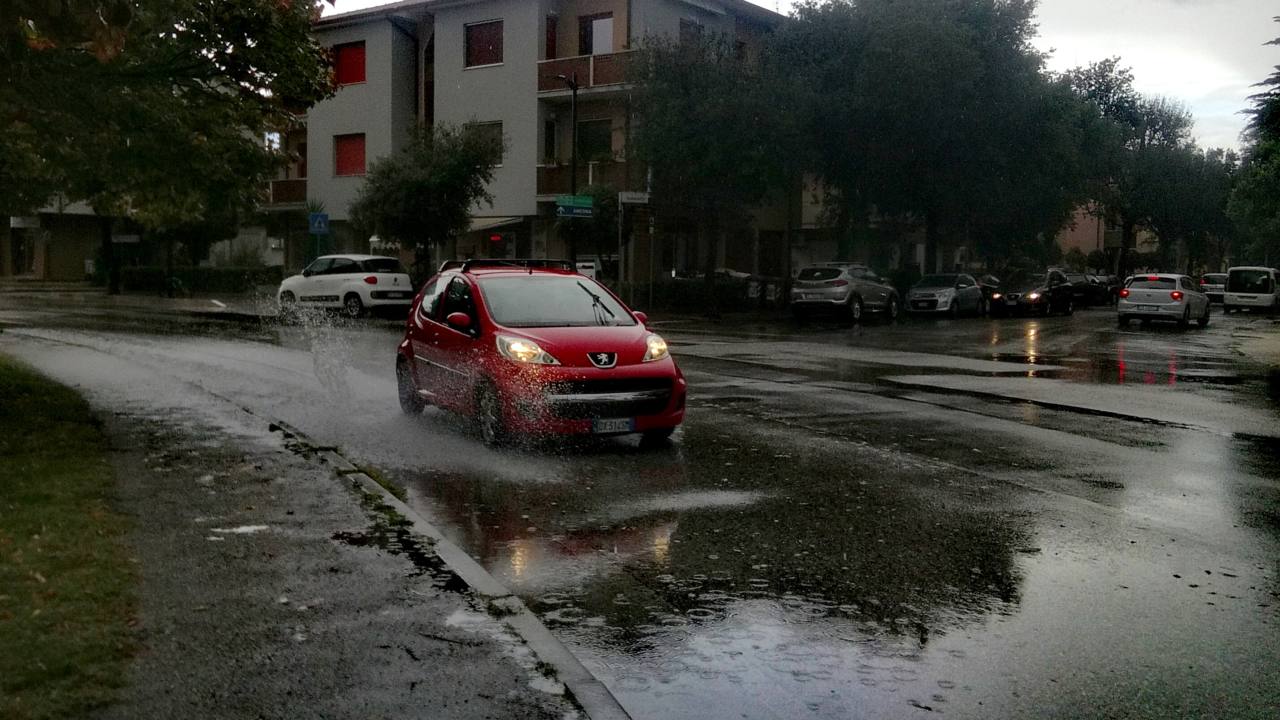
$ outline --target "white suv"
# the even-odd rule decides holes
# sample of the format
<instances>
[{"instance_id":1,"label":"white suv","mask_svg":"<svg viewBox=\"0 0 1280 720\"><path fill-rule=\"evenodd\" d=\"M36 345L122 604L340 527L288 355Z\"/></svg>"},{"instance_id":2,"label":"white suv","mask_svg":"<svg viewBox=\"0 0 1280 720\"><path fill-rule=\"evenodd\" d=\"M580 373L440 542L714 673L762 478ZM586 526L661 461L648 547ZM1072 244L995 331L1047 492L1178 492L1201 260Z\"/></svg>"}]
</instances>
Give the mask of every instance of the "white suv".
<instances>
[{"instance_id":1,"label":"white suv","mask_svg":"<svg viewBox=\"0 0 1280 720\"><path fill-rule=\"evenodd\" d=\"M410 278L398 259L392 257L365 255L328 255L317 258L299 274L285 278L278 291L278 301L283 311L296 305L316 307L339 308L350 317L359 317L369 309L392 307L408 308L414 298L414 289Z\"/></svg>"},{"instance_id":2,"label":"white suv","mask_svg":"<svg viewBox=\"0 0 1280 720\"><path fill-rule=\"evenodd\" d=\"M1125 327L1132 318L1144 322L1156 320L1174 321L1184 328L1194 321L1204 328L1210 321L1210 303L1207 295L1186 275L1161 273L1135 275L1129 278L1120 292L1117 307L1119 327Z\"/></svg>"}]
</instances>

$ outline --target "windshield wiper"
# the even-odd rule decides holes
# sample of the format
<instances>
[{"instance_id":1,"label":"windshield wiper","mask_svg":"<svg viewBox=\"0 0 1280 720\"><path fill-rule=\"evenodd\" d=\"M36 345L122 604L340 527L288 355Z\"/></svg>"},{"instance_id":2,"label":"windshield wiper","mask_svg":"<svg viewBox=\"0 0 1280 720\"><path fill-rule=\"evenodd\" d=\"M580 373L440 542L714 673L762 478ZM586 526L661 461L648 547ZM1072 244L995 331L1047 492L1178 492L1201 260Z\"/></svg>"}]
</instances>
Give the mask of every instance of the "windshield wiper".
<instances>
[{"instance_id":1,"label":"windshield wiper","mask_svg":"<svg viewBox=\"0 0 1280 720\"><path fill-rule=\"evenodd\" d=\"M600 296L592 291L584 284L579 281L576 284L583 289L593 300L593 310L595 314L597 323L602 326L607 324L604 317L605 312L612 319L616 319L616 315L604 304Z\"/></svg>"}]
</instances>

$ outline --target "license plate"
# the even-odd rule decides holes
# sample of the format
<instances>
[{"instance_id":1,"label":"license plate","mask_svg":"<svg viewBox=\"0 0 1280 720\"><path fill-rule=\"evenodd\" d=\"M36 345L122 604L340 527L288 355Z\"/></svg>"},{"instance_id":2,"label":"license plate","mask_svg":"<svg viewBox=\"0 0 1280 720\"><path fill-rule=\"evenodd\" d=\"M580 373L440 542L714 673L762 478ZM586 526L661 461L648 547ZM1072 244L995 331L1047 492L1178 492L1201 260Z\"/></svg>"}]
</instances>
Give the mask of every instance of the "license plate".
<instances>
[{"instance_id":1,"label":"license plate","mask_svg":"<svg viewBox=\"0 0 1280 720\"><path fill-rule=\"evenodd\" d=\"M593 432L598 434L611 433L621 433L634 432L635 428L635 423L634 419L626 418L620 419L597 419L593 421Z\"/></svg>"},{"instance_id":2,"label":"license plate","mask_svg":"<svg viewBox=\"0 0 1280 720\"><path fill-rule=\"evenodd\" d=\"M1006 300L1006 304L1010 306L1014 306L1017 305L1017 300L1011 299Z\"/></svg>"},{"instance_id":3,"label":"license plate","mask_svg":"<svg viewBox=\"0 0 1280 720\"><path fill-rule=\"evenodd\" d=\"M1154 305L1139 305L1138 308L1139 311L1144 311L1155 312L1159 311L1159 307Z\"/></svg>"},{"instance_id":4,"label":"license plate","mask_svg":"<svg viewBox=\"0 0 1280 720\"><path fill-rule=\"evenodd\" d=\"M922 301L918 301L914 303L913 302L913 306L917 308L926 308L930 303Z\"/></svg>"}]
</instances>

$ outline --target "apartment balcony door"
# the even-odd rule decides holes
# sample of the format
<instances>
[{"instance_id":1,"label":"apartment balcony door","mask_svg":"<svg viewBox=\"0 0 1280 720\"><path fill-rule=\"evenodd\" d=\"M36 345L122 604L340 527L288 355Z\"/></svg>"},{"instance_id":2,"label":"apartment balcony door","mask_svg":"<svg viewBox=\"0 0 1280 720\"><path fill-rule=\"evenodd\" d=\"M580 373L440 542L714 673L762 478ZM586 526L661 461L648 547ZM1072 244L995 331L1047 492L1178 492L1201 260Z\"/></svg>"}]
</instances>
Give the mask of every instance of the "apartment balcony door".
<instances>
[{"instance_id":1,"label":"apartment balcony door","mask_svg":"<svg viewBox=\"0 0 1280 720\"><path fill-rule=\"evenodd\" d=\"M579 17L579 55L595 55L610 54L614 52L613 37L613 18L612 13L583 16Z\"/></svg>"}]
</instances>

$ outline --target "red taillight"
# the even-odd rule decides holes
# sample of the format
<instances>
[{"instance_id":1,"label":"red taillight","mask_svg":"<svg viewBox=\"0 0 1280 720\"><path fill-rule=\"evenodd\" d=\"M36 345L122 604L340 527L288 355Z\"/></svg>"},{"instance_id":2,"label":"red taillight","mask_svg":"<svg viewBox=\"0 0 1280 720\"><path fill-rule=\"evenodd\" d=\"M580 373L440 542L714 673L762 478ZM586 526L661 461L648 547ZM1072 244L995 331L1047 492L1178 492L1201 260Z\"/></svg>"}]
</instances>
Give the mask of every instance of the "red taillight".
<instances>
[{"instance_id":1,"label":"red taillight","mask_svg":"<svg viewBox=\"0 0 1280 720\"><path fill-rule=\"evenodd\" d=\"M1171 299L1176 302L1180 302L1183 297L1183 293L1179 291L1174 291L1170 293Z\"/></svg>"},{"instance_id":2,"label":"red taillight","mask_svg":"<svg viewBox=\"0 0 1280 720\"><path fill-rule=\"evenodd\" d=\"M1122 298L1128 298L1130 295L1130 291L1128 288L1124 288L1119 291L1119 296Z\"/></svg>"},{"instance_id":3,"label":"red taillight","mask_svg":"<svg viewBox=\"0 0 1280 720\"><path fill-rule=\"evenodd\" d=\"M1207 280L1205 279L1201 279L1200 283L1203 287L1204 286L1209 284Z\"/></svg>"},{"instance_id":4,"label":"red taillight","mask_svg":"<svg viewBox=\"0 0 1280 720\"><path fill-rule=\"evenodd\" d=\"M1150 281L1157 281L1160 279L1159 276L1153 275L1149 275L1147 279Z\"/></svg>"},{"instance_id":5,"label":"red taillight","mask_svg":"<svg viewBox=\"0 0 1280 720\"><path fill-rule=\"evenodd\" d=\"M848 281L842 279L838 279L829 283L833 286L838 287L843 287L848 285Z\"/></svg>"},{"instance_id":6,"label":"red taillight","mask_svg":"<svg viewBox=\"0 0 1280 720\"><path fill-rule=\"evenodd\" d=\"M375 285L378 283L378 278L373 275L369 275L371 276L366 276L363 280L366 284Z\"/></svg>"}]
</instances>

